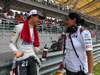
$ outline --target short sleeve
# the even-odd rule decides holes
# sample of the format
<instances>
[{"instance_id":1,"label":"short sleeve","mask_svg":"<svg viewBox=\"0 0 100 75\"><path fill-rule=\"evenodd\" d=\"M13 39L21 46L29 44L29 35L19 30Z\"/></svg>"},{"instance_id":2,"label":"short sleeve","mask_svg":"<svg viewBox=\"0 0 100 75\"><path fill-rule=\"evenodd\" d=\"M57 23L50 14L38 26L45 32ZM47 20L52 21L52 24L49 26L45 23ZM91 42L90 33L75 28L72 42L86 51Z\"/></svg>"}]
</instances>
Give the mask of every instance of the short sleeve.
<instances>
[{"instance_id":1,"label":"short sleeve","mask_svg":"<svg viewBox=\"0 0 100 75\"><path fill-rule=\"evenodd\" d=\"M81 34L82 38L80 38L82 42L82 44L84 48L85 51L92 50L92 40L90 32L88 30L84 30Z\"/></svg>"}]
</instances>

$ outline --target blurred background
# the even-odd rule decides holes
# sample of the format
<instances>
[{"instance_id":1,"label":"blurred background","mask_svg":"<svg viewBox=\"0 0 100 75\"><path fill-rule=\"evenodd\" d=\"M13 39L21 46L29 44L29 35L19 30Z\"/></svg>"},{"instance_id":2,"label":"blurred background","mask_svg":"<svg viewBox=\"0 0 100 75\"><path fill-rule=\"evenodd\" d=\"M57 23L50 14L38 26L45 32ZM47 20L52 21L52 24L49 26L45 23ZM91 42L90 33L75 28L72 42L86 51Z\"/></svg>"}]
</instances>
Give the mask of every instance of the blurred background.
<instances>
[{"instance_id":1,"label":"blurred background","mask_svg":"<svg viewBox=\"0 0 100 75\"><path fill-rule=\"evenodd\" d=\"M11 62L13 57L11 53L12 53L11 49L9 47L10 40L12 33L13 28L17 25L17 24L22 23L27 19L28 14L30 10L35 9L39 10L46 18L45 20L41 20L41 22L37 25L38 33L39 31L40 44L40 48L43 49L46 43L49 49L50 49L52 45L55 48L55 51L53 52L50 53L48 57L48 61L44 62L41 70L41 75L49 75L54 72L58 70L58 67L60 63L62 60L60 60L57 58L63 59L63 55L61 49L60 51L60 48L58 52L57 47L58 46L54 43L57 43L59 39L59 36L61 36L61 33L66 31L67 28L66 28L65 24L66 18L70 12L76 12L80 15L82 19L85 19L85 24L83 25L82 26L89 30L91 33L93 44L95 60L95 64L96 63L100 60L100 44L99 46L100 40L100 0L0 0L0 60L2 60L0 63L1 63L0 68L1 72L1 75L7 75L4 73L7 72L10 68L7 67L10 66L11 68ZM51 61L55 63L50 63ZM57 51L55 53L56 49ZM41 57L40 55L39 57ZM48 64L49 62L49 66ZM3 66L3 70L2 68ZM4 70L5 67L5 71ZM53 58L55 59L52 59ZM58 61L55 61L56 60Z\"/></svg>"}]
</instances>

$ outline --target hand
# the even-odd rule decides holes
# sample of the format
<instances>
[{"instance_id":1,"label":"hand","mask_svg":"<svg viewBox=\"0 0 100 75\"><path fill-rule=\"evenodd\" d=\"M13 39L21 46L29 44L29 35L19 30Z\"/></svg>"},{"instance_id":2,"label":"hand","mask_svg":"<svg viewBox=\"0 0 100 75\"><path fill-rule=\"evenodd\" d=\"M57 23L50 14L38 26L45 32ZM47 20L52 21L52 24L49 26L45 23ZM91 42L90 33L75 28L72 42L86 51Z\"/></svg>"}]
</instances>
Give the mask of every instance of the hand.
<instances>
[{"instance_id":1,"label":"hand","mask_svg":"<svg viewBox=\"0 0 100 75\"><path fill-rule=\"evenodd\" d=\"M24 54L24 52L16 51L13 53L14 56L15 54L17 58L22 57Z\"/></svg>"},{"instance_id":2,"label":"hand","mask_svg":"<svg viewBox=\"0 0 100 75\"><path fill-rule=\"evenodd\" d=\"M63 63L61 63L59 67L59 71L60 69L62 71L64 68Z\"/></svg>"},{"instance_id":3,"label":"hand","mask_svg":"<svg viewBox=\"0 0 100 75\"><path fill-rule=\"evenodd\" d=\"M63 46L60 46L61 51L63 51Z\"/></svg>"},{"instance_id":4,"label":"hand","mask_svg":"<svg viewBox=\"0 0 100 75\"><path fill-rule=\"evenodd\" d=\"M47 58L48 52L47 50L46 56Z\"/></svg>"},{"instance_id":5,"label":"hand","mask_svg":"<svg viewBox=\"0 0 100 75\"><path fill-rule=\"evenodd\" d=\"M43 50L39 50L39 54L43 55ZM48 53L47 51L46 56L47 58Z\"/></svg>"},{"instance_id":6,"label":"hand","mask_svg":"<svg viewBox=\"0 0 100 75\"><path fill-rule=\"evenodd\" d=\"M43 55L43 50L39 50L39 54Z\"/></svg>"}]
</instances>

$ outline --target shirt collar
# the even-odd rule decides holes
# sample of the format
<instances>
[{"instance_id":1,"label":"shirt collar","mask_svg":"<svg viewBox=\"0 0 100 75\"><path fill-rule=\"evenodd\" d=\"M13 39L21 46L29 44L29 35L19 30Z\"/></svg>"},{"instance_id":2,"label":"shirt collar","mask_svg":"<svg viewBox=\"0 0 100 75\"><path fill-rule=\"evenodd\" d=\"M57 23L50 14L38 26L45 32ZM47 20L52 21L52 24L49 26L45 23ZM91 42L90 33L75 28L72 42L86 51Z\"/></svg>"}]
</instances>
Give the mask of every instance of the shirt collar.
<instances>
[{"instance_id":1,"label":"shirt collar","mask_svg":"<svg viewBox=\"0 0 100 75\"><path fill-rule=\"evenodd\" d=\"M30 24L29 25L31 27L35 27Z\"/></svg>"}]
</instances>

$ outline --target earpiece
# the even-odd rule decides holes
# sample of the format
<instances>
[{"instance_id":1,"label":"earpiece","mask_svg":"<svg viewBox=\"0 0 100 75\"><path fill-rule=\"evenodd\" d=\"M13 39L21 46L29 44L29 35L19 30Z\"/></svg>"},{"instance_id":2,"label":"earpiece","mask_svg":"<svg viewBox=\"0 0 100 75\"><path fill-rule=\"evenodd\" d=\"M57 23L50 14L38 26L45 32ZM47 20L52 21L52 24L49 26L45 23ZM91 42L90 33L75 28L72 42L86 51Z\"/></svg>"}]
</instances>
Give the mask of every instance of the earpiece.
<instances>
[{"instance_id":1,"label":"earpiece","mask_svg":"<svg viewBox=\"0 0 100 75\"><path fill-rule=\"evenodd\" d=\"M75 33L77 31L78 27L78 26L73 25L73 26L67 28L67 33Z\"/></svg>"}]
</instances>

